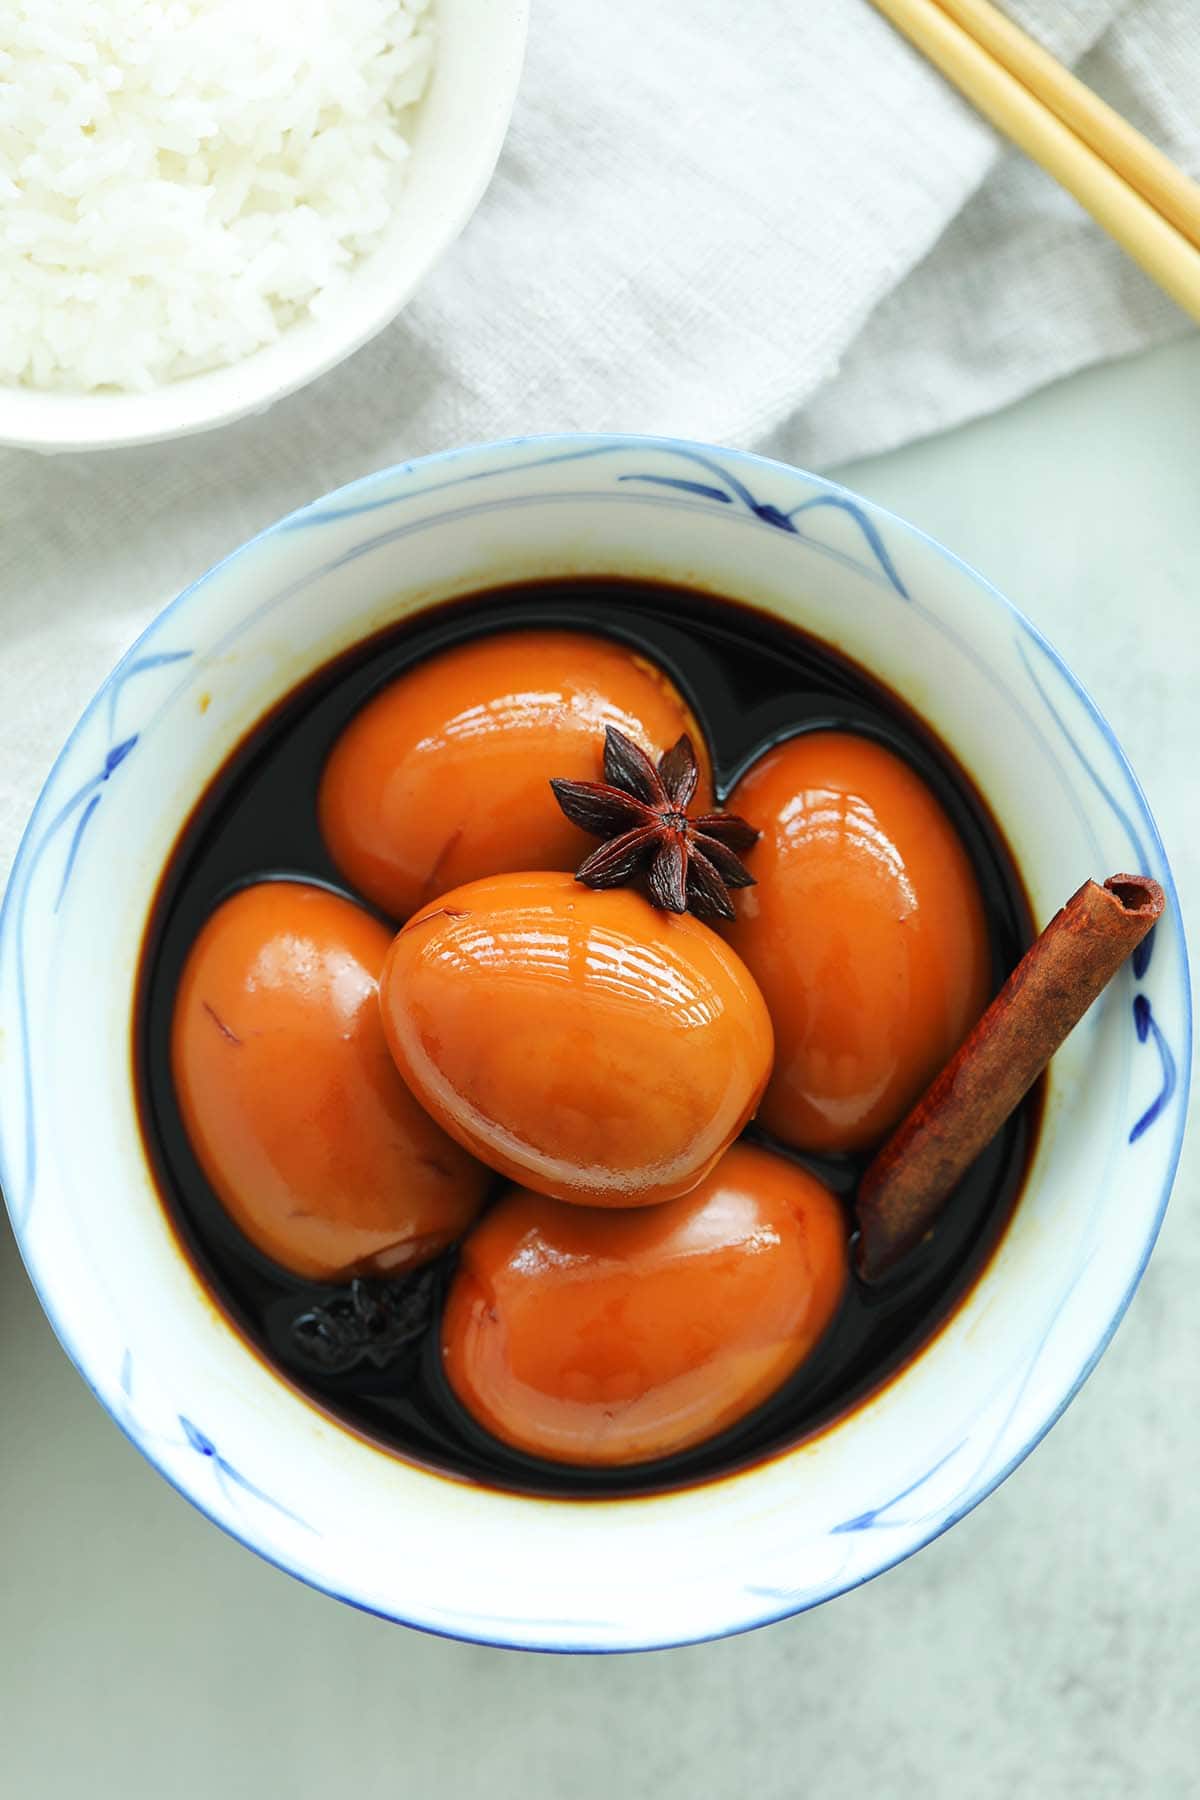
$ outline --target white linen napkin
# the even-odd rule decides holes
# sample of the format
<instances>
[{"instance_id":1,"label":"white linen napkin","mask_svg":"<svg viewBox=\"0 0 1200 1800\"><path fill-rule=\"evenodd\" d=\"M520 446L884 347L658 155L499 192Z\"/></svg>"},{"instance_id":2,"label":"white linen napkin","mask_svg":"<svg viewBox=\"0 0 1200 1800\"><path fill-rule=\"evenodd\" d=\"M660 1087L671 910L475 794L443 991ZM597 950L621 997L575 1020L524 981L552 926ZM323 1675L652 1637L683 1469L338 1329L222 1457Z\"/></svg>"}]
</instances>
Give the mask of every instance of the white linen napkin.
<instances>
[{"instance_id":1,"label":"white linen napkin","mask_svg":"<svg viewBox=\"0 0 1200 1800\"><path fill-rule=\"evenodd\" d=\"M164 600L225 551L284 511L375 466L463 441L560 428L674 432L769 449L813 466L889 445L996 406L1064 371L1186 330L1187 322L1043 175L1018 158L864 0L652 0L536 0L524 85L494 184L464 237L395 325L340 369L262 417L176 445L54 458L0 451L0 879L56 745L119 651ZM1200 172L1200 30L1191 0L1009 0L1009 10L1189 168Z\"/></svg>"}]
</instances>

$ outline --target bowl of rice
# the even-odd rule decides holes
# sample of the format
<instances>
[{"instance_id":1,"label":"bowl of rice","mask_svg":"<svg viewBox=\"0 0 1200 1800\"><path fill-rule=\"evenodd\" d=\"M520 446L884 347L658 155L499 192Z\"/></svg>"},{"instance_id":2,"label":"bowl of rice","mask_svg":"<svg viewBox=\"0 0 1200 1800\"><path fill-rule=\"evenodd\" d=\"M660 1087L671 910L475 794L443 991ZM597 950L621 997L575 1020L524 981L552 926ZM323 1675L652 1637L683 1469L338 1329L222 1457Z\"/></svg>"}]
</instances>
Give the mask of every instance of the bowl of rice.
<instances>
[{"instance_id":1,"label":"bowl of rice","mask_svg":"<svg viewBox=\"0 0 1200 1800\"><path fill-rule=\"evenodd\" d=\"M524 0L155 0L12 0L0 10L0 443L49 451L125 446L190 434L260 411L335 366L388 324L464 227L491 178L515 100L529 13Z\"/></svg>"}]
</instances>

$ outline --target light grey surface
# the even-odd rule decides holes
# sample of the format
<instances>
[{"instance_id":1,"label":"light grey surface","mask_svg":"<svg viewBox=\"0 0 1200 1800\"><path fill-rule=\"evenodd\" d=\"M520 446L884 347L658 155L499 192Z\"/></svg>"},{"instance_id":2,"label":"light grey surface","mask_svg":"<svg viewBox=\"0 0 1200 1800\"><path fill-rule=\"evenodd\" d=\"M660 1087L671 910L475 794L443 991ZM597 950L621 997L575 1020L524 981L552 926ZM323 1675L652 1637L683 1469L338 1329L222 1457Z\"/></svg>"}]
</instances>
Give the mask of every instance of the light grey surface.
<instances>
[{"instance_id":1,"label":"light grey surface","mask_svg":"<svg viewBox=\"0 0 1200 1800\"><path fill-rule=\"evenodd\" d=\"M973 1799L1200 1795L1195 1671L1200 1667L1200 1154L1191 1143L1159 1247L1126 1323L1083 1394L1030 1461L977 1512L911 1562L822 1610L737 1640L644 1658L550 1659L499 1653L422 1637L340 1608L252 1558L173 1495L100 1411L55 1345L4 1228L0 1273L0 1792L17 1796L251 1796L478 1799L713 1796ZM1037 621L1089 686L1141 771L1180 880L1194 945L1200 945L1196 746L1200 676L1200 340L1078 378L982 424L845 471L848 481L931 531L979 566ZM197 570L196 543L224 529L182 490L175 555L180 580ZM61 709L64 735L78 700L39 676L36 705ZM17 595L0 595L0 623L30 606ZM67 466L44 483L65 497L75 476ZM131 492L130 532L142 528Z\"/></svg>"}]
</instances>

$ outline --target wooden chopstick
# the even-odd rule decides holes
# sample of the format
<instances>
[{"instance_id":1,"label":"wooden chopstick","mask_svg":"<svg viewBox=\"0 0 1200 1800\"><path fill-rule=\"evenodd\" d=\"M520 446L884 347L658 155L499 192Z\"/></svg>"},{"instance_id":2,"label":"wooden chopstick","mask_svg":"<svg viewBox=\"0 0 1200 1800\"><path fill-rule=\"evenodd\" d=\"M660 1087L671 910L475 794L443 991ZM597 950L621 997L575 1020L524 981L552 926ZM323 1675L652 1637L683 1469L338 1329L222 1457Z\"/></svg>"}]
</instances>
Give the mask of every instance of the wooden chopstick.
<instances>
[{"instance_id":1,"label":"wooden chopstick","mask_svg":"<svg viewBox=\"0 0 1200 1800\"><path fill-rule=\"evenodd\" d=\"M1182 171L1166 155L988 0L938 0L939 5L1110 165L1195 245L1200 248L1200 186Z\"/></svg>"},{"instance_id":2,"label":"wooden chopstick","mask_svg":"<svg viewBox=\"0 0 1200 1800\"><path fill-rule=\"evenodd\" d=\"M1003 133L1054 177L1131 257L1184 310L1200 322L1200 251L1128 182L934 0L873 0L873 4Z\"/></svg>"}]
</instances>

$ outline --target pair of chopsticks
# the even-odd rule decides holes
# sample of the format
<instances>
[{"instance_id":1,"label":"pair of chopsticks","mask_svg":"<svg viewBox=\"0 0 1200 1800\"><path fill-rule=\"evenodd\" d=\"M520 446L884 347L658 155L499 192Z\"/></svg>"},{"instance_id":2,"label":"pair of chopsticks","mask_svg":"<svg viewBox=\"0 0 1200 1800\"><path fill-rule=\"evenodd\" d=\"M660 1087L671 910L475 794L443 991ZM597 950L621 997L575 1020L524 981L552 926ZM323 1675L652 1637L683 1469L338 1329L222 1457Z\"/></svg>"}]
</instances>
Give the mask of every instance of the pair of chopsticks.
<instances>
[{"instance_id":1,"label":"pair of chopsticks","mask_svg":"<svg viewBox=\"0 0 1200 1800\"><path fill-rule=\"evenodd\" d=\"M1125 251L1184 310L1200 321L1200 187L1117 113L987 0L873 0L873 4L1009 139L1054 177Z\"/></svg>"}]
</instances>

